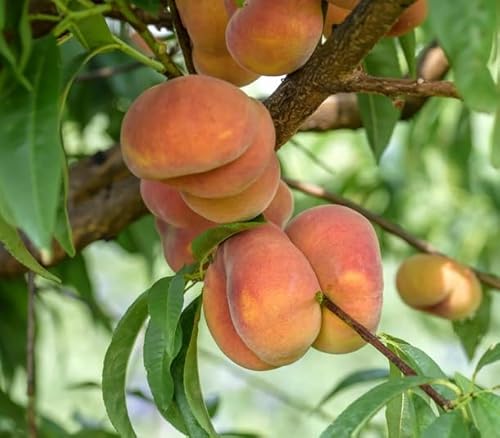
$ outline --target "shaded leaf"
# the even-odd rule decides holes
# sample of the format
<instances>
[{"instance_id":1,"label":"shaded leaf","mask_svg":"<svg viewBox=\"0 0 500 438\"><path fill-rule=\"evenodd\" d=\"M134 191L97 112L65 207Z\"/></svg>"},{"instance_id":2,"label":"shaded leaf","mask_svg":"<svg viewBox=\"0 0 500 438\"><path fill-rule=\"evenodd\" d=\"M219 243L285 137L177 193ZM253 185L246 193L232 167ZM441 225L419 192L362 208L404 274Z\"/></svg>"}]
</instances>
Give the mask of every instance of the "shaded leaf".
<instances>
[{"instance_id":1,"label":"shaded leaf","mask_svg":"<svg viewBox=\"0 0 500 438\"><path fill-rule=\"evenodd\" d=\"M475 424L483 437L490 437L497 436L500 429L500 397L495 394L487 392L483 392L476 395L471 401L469 405Z\"/></svg>"},{"instance_id":2,"label":"shaded leaf","mask_svg":"<svg viewBox=\"0 0 500 438\"><path fill-rule=\"evenodd\" d=\"M98 48L115 42L112 34L103 15L98 14L94 14L72 22L71 30L80 43L85 49L90 50ZM76 2L74 6L79 6ZM84 9L82 6L80 9Z\"/></svg>"},{"instance_id":3,"label":"shaded leaf","mask_svg":"<svg viewBox=\"0 0 500 438\"><path fill-rule=\"evenodd\" d=\"M416 50L416 43L415 30L410 31L397 38L401 47L408 67L408 73L411 78L416 78L416 58L415 54Z\"/></svg>"},{"instance_id":4,"label":"shaded leaf","mask_svg":"<svg viewBox=\"0 0 500 438\"><path fill-rule=\"evenodd\" d=\"M474 374L475 375L485 366L491 364L495 362L500 361L500 342L489 347L486 351L481 357L478 362L475 369Z\"/></svg>"},{"instance_id":5,"label":"shaded leaf","mask_svg":"<svg viewBox=\"0 0 500 438\"><path fill-rule=\"evenodd\" d=\"M366 393L349 405L325 431L321 434L321 438L349 438L358 433L378 411L392 399L407 390L423 384L430 383L433 379L426 377L408 377L403 379L387 381L377 386Z\"/></svg>"},{"instance_id":6,"label":"shaded leaf","mask_svg":"<svg viewBox=\"0 0 500 438\"><path fill-rule=\"evenodd\" d=\"M0 90L0 98L2 102L0 109L0 135L2 139L0 150L2 157L0 161L0 189L4 207L8 212L6 219L12 218L17 226L22 229L38 247L50 249L52 236L54 231L60 196L63 167L62 147L59 135L59 110L58 105L61 75L59 53L54 36L47 36L35 41L31 57L25 73L32 84L31 93L19 85Z\"/></svg>"},{"instance_id":7,"label":"shaded leaf","mask_svg":"<svg viewBox=\"0 0 500 438\"><path fill-rule=\"evenodd\" d=\"M488 332L490 327L491 305L491 294L484 290L481 304L474 317L466 320L453 322L453 329L455 333L459 338L462 346L470 361L472 359L476 350L483 338Z\"/></svg>"},{"instance_id":8,"label":"shaded leaf","mask_svg":"<svg viewBox=\"0 0 500 438\"><path fill-rule=\"evenodd\" d=\"M143 9L147 11L156 16L157 16L160 10L161 5L161 1L159 0L134 0L134 4L142 9Z\"/></svg>"},{"instance_id":9,"label":"shaded leaf","mask_svg":"<svg viewBox=\"0 0 500 438\"><path fill-rule=\"evenodd\" d=\"M465 438L470 436L468 432L468 427L464 418L459 410L455 410L444 414L436 418L434 422L429 427L425 429L422 435L422 438Z\"/></svg>"},{"instance_id":10,"label":"shaded leaf","mask_svg":"<svg viewBox=\"0 0 500 438\"><path fill-rule=\"evenodd\" d=\"M21 238L16 229L7 223L0 214L0 241L4 246L7 251L21 263L37 274L52 281L60 282L59 278L51 273L38 263L38 262L28 250L25 246Z\"/></svg>"},{"instance_id":11,"label":"shaded leaf","mask_svg":"<svg viewBox=\"0 0 500 438\"><path fill-rule=\"evenodd\" d=\"M111 342L106 352L103 365L102 388L104 402L109 419L119 434L124 437L134 437L136 436L128 415L126 403L126 376L128 361L138 334L147 317L147 306L148 290L137 298L131 305L116 326Z\"/></svg>"}]
</instances>

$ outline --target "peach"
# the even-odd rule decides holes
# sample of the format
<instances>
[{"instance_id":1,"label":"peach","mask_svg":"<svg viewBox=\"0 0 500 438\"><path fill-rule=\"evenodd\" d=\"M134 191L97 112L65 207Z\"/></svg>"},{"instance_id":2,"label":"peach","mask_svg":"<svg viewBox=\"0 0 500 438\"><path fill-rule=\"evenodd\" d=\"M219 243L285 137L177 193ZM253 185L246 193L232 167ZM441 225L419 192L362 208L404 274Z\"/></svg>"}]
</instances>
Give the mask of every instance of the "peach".
<instances>
[{"instance_id":1,"label":"peach","mask_svg":"<svg viewBox=\"0 0 500 438\"><path fill-rule=\"evenodd\" d=\"M348 15L350 14L351 10L339 7L334 4L329 4L328 6L327 13L324 24L323 33L326 38L328 38L332 31L332 27L339 24L343 22Z\"/></svg>"},{"instance_id":2,"label":"peach","mask_svg":"<svg viewBox=\"0 0 500 438\"><path fill-rule=\"evenodd\" d=\"M216 52L203 51L194 46L192 53L192 57L195 68L198 73L215 77L229 82L239 87L252 83L260 76L243 68L233 59L227 50Z\"/></svg>"},{"instance_id":3,"label":"peach","mask_svg":"<svg viewBox=\"0 0 500 438\"><path fill-rule=\"evenodd\" d=\"M195 262L191 248L191 244L194 238L204 231L211 227L213 225L208 225L189 228L179 228L157 219L156 225L161 241L165 259L170 267L177 272L185 265L191 264Z\"/></svg>"},{"instance_id":4,"label":"peach","mask_svg":"<svg viewBox=\"0 0 500 438\"><path fill-rule=\"evenodd\" d=\"M179 191L162 182L142 179L140 183L140 189L142 198L146 206L152 214L161 220L170 224L178 228L198 228L206 226L215 225L214 224L196 213L189 208L183 200Z\"/></svg>"},{"instance_id":5,"label":"peach","mask_svg":"<svg viewBox=\"0 0 500 438\"><path fill-rule=\"evenodd\" d=\"M239 158L227 164L207 172L182 176L164 180L170 185L182 191L201 198L222 198L236 195L250 186L264 171L273 156L275 143L275 131L272 119L269 113L262 103L254 101L259 113L258 123L255 127L257 134L252 144Z\"/></svg>"},{"instance_id":6,"label":"peach","mask_svg":"<svg viewBox=\"0 0 500 438\"><path fill-rule=\"evenodd\" d=\"M370 330L374 331L378 325L381 310L383 281L379 246L376 234L369 221L355 211L345 207L336 205L327 205L312 208L301 213L290 222L285 230L291 240L306 257L313 268L323 292L329 299ZM321 331L313 346L322 351L332 353L344 353L353 351L363 346L364 342L358 334L327 309L323 308Z\"/></svg>"},{"instance_id":7,"label":"peach","mask_svg":"<svg viewBox=\"0 0 500 438\"><path fill-rule=\"evenodd\" d=\"M263 214L266 219L281 228L283 228L290 219L293 213L294 207L294 200L292 192L284 182L285 181L280 180L277 192L270 205L264 210Z\"/></svg>"},{"instance_id":8,"label":"peach","mask_svg":"<svg viewBox=\"0 0 500 438\"><path fill-rule=\"evenodd\" d=\"M290 241L282 230L270 223L260 227L237 234L223 243L223 260L225 271L227 296L231 318L237 332L245 344L263 361L275 366L281 366L295 361L305 354L318 334L321 322L321 309L315 297L320 288L313 270L304 256Z\"/></svg>"},{"instance_id":9,"label":"peach","mask_svg":"<svg viewBox=\"0 0 500 438\"><path fill-rule=\"evenodd\" d=\"M360 0L329 0L329 3L333 5L344 9L348 9L352 10L357 4Z\"/></svg>"},{"instance_id":10,"label":"peach","mask_svg":"<svg viewBox=\"0 0 500 438\"><path fill-rule=\"evenodd\" d=\"M214 261L209 267L206 272L202 297L203 301L203 309L208 328L212 336L222 352L234 362L245 368L253 370L268 370L274 367L260 359L252 350L250 350L237 333L230 315L226 287L226 279L223 262L222 247L217 250Z\"/></svg>"},{"instance_id":11,"label":"peach","mask_svg":"<svg viewBox=\"0 0 500 438\"><path fill-rule=\"evenodd\" d=\"M247 220L253 218L261 213L269 206L277 191L280 179L280 172L279 163L275 155L273 156L263 173L251 185L241 192L233 196L222 198L204 198L198 197L182 192L181 195L188 207L198 214L213 222L220 223L224 223Z\"/></svg>"},{"instance_id":12,"label":"peach","mask_svg":"<svg viewBox=\"0 0 500 438\"><path fill-rule=\"evenodd\" d=\"M254 140L256 134L255 129L259 114L253 101L240 90L227 82L204 75L189 75L170 80L147 90L136 99L127 112L122 123L121 136L121 146L124 159L131 172L141 178L160 180L187 174L204 172L228 163L242 155Z\"/></svg>"},{"instance_id":13,"label":"peach","mask_svg":"<svg viewBox=\"0 0 500 438\"><path fill-rule=\"evenodd\" d=\"M443 256L430 254L416 254L403 262L398 271L396 278L396 286L403 301L413 308L452 320L459 320L469 317L475 313L482 301L482 293L480 285L474 273L466 267Z\"/></svg>"},{"instance_id":14,"label":"peach","mask_svg":"<svg viewBox=\"0 0 500 438\"><path fill-rule=\"evenodd\" d=\"M320 0L275 0L271 2L266 0L248 0L243 7L238 9L232 14L226 29L226 41L228 49L235 60L243 67L258 74L269 75L281 75L291 73L305 64L313 52L321 37L323 26L323 20Z\"/></svg>"}]
</instances>

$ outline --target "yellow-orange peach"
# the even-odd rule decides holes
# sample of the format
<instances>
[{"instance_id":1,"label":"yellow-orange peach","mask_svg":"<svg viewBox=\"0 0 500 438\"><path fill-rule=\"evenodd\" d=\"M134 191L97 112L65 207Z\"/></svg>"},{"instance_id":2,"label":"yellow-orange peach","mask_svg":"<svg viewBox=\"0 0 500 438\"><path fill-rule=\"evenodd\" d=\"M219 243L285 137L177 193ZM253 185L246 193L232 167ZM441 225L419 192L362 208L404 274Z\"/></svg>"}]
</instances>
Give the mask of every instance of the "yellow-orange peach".
<instances>
[{"instance_id":1,"label":"yellow-orange peach","mask_svg":"<svg viewBox=\"0 0 500 438\"><path fill-rule=\"evenodd\" d=\"M321 310L315 296L319 289L319 285L313 270L304 256L290 241L283 231L271 223L240 233L223 242L223 257L226 279L227 295L231 319L237 332L245 344L263 361L275 366L280 366L291 363L301 357L307 351L317 335L321 324Z\"/></svg>"},{"instance_id":2,"label":"yellow-orange peach","mask_svg":"<svg viewBox=\"0 0 500 438\"><path fill-rule=\"evenodd\" d=\"M163 180L167 178L194 173L204 172L228 163L242 155L254 140L258 112L253 101L236 87L222 80L203 75L189 75L168 81L147 90L137 98L126 113L121 130L121 143L124 160L131 171L140 178Z\"/></svg>"},{"instance_id":3,"label":"yellow-orange peach","mask_svg":"<svg viewBox=\"0 0 500 438\"><path fill-rule=\"evenodd\" d=\"M378 324L381 310L383 282L380 252L377 237L369 221L355 211L345 207L336 205L326 205L312 208L303 212L293 219L285 229L290 239L305 256L313 268L323 292L328 298L370 330L374 331ZM321 332L312 346L320 350L331 353L344 353L353 351L363 346L364 342L359 335L327 309L323 309Z\"/></svg>"},{"instance_id":4,"label":"yellow-orange peach","mask_svg":"<svg viewBox=\"0 0 500 438\"><path fill-rule=\"evenodd\" d=\"M202 51L196 47L193 47L192 56L194 67L199 74L203 74L215 77L229 82L239 87L252 83L260 76L243 68L233 59L227 50L215 52Z\"/></svg>"},{"instance_id":5,"label":"yellow-orange peach","mask_svg":"<svg viewBox=\"0 0 500 438\"><path fill-rule=\"evenodd\" d=\"M341 24L349 14L350 14L351 10L342 8L337 6L333 4L328 5L327 13L324 24L323 33L327 39L331 34L333 25Z\"/></svg>"},{"instance_id":6,"label":"yellow-orange peach","mask_svg":"<svg viewBox=\"0 0 500 438\"><path fill-rule=\"evenodd\" d=\"M360 0L329 0L329 3L335 6L345 9L351 9L351 10L356 6L359 1Z\"/></svg>"},{"instance_id":7,"label":"yellow-orange peach","mask_svg":"<svg viewBox=\"0 0 500 438\"><path fill-rule=\"evenodd\" d=\"M170 224L177 228L199 228L214 225L214 223L207 220L190 209L183 200L179 191L163 182L150 180L141 180L140 185L141 196L146 206L150 212L162 221Z\"/></svg>"},{"instance_id":8,"label":"yellow-orange peach","mask_svg":"<svg viewBox=\"0 0 500 438\"><path fill-rule=\"evenodd\" d=\"M296 0L292 2L288 0L248 0L244 6L238 9L232 14L226 29L226 41L228 49L235 60L243 67L256 73L266 75L281 75L291 73L304 65L311 55L320 39L323 27L323 20L320 0Z\"/></svg>"},{"instance_id":9,"label":"yellow-orange peach","mask_svg":"<svg viewBox=\"0 0 500 438\"><path fill-rule=\"evenodd\" d=\"M417 254L404 261L397 272L396 283L399 294L405 303L414 308L451 320L458 320L466 318L474 314L480 305L482 298L481 287L474 273L469 269L454 261L440 255L422 254Z\"/></svg>"},{"instance_id":10,"label":"yellow-orange peach","mask_svg":"<svg viewBox=\"0 0 500 438\"><path fill-rule=\"evenodd\" d=\"M387 34L387 35L392 36L399 36L408 32L418 26L426 19L428 11L427 0L418 0L407 8L401 15L398 20Z\"/></svg>"},{"instance_id":11,"label":"yellow-orange peach","mask_svg":"<svg viewBox=\"0 0 500 438\"><path fill-rule=\"evenodd\" d=\"M204 198L220 198L234 196L246 189L261 176L269 163L274 153L275 137L275 130L270 114L262 103L254 100L259 112L259 118L255 128L257 133L253 142L245 152L237 159L227 164L204 173L188 175L165 180L170 185L193 196Z\"/></svg>"},{"instance_id":12,"label":"yellow-orange peach","mask_svg":"<svg viewBox=\"0 0 500 438\"><path fill-rule=\"evenodd\" d=\"M224 223L247 220L253 218L261 213L269 206L277 191L280 179L280 172L279 163L275 155L273 156L263 173L251 185L241 192L233 196L222 198L203 198L194 196L187 193L181 193L182 198L191 209L200 215L211 221L218 223Z\"/></svg>"},{"instance_id":13,"label":"yellow-orange peach","mask_svg":"<svg viewBox=\"0 0 500 438\"><path fill-rule=\"evenodd\" d=\"M294 200L292 192L284 182L281 179L277 191L270 205L264 210L263 214L266 219L281 228L284 228L286 224L290 219L293 213L294 205Z\"/></svg>"},{"instance_id":14,"label":"yellow-orange peach","mask_svg":"<svg viewBox=\"0 0 500 438\"><path fill-rule=\"evenodd\" d=\"M208 328L221 351L234 362L245 368L253 370L268 370L274 367L260 359L242 340L236 331L230 314L226 288L226 279L223 262L222 248L218 248L214 261L207 270L204 282L203 295L203 309Z\"/></svg>"}]
</instances>

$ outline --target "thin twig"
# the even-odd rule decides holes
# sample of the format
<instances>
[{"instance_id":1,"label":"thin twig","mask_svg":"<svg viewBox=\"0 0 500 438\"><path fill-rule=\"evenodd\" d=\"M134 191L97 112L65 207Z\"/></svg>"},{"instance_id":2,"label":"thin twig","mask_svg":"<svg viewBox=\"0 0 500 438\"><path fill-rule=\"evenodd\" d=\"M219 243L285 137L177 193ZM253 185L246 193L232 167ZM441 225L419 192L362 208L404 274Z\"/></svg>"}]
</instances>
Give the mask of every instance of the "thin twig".
<instances>
[{"instance_id":1,"label":"thin twig","mask_svg":"<svg viewBox=\"0 0 500 438\"><path fill-rule=\"evenodd\" d=\"M29 271L27 275L28 296L27 319L27 332L26 353L27 357L26 361L27 377L27 395L28 399L26 413L27 428L29 438L37 438L36 413L36 377L35 354L35 327L36 323L35 318L35 302L36 288L34 280L35 276L33 272Z\"/></svg>"},{"instance_id":2,"label":"thin twig","mask_svg":"<svg viewBox=\"0 0 500 438\"><path fill-rule=\"evenodd\" d=\"M177 40L181 49L184 59L187 71L191 74L196 74L196 70L192 58L192 50L191 41L188 33L181 20L176 4L175 0L162 0L162 4L163 4L169 8L172 21L175 32L177 36Z\"/></svg>"},{"instance_id":3,"label":"thin twig","mask_svg":"<svg viewBox=\"0 0 500 438\"><path fill-rule=\"evenodd\" d=\"M416 371L381 342L380 340L367 329L325 296L324 295L322 304L333 313L359 334L366 342L370 344L380 352L406 376L414 376L418 375ZM453 407L453 403L449 400L441 396L432 386L427 384L419 386L438 405L445 410L451 410Z\"/></svg>"},{"instance_id":4,"label":"thin twig","mask_svg":"<svg viewBox=\"0 0 500 438\"><path fill-rule=\"evenodd\" d=\"M452 258L434 248L430 243L414 236L405 230L400 226L376 214L356 203L333 193L327 191L321 187L313 184L284 178L285 182L291 187L311 196L348 207L356 211L364 216L372 222L378 225L387 232L396 236L403 240L421 252L440 255L452 259ZM476 275L481 282L495 289L500 291L500 277L493 274L482 271L470 266L469 267Z\"/></svg>"}]
</instances>

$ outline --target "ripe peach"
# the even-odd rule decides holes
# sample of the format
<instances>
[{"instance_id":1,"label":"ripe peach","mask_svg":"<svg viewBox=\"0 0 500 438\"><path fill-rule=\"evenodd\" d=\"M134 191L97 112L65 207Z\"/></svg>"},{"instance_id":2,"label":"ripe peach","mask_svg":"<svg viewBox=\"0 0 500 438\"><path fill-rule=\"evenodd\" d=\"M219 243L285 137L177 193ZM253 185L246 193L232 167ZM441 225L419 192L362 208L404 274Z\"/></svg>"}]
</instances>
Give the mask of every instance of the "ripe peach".
<instances>
[{"instance_id":1,"label":"ripe peach","mask_svg":"<svg viewBox=\"0 0 500 438\"><path fill-rule=\"evenodd\" d=\"M237 332L245 344L263 361L275 366L280 366L291 363L301 357L308 349L318 334L321 322L321 309L314 296L319 290L319 285L313 270L304 256L290 241L282 230L270 223L260 227L240 233L223 242L223 257L226 279L227 295L231 318Z\"/></svg>"},{"instance_id":2,"label":"ripe peach","mask_svg":"<svg viewBox=\"0 0 500 438\"><path fill-rule=\"evenodd\" d=\"M469 269L454 261L440 255L422 254L417 254L404 261L397 272L396 283L399 294L405 303L414 308L451 320L460 320L473 315L480 305L482 298L481 287L474 273Z\"/></svg>"},{"instance_id":3,"label":"ripe peach","mask_svg":"<svg viewBox=\"0 0 500 438\"><path fill-rule=\"evenodd\" d=\"M248 0L244 6L238 9L232 14L226 29L226 41L229 52L240 65L256 73L266 75L281 75L291 73L304 65L313 52L320 39L323 26L323 20L320 0L297 0L293 2L286 0Z\"/></svg>"},{"instance_id":4,"label":"ripe peach","mask_svg":"<svg viewBox=\"0 0 500 438\"><path fill-rule=\"evenodd\" d=\"M140 183L140 189L142 198L146 206L152 214L161 220L170 224L177 228L198 228L213 225L215 224L202 217L190 209L185 203L178 190L160 181L146 180L142 179Z\"/></svg>"},{"instance_id":5,"label":"ripe peach","mask_svg":"<svg viewBox=\"0 0 500 438\"><path fill-rule=\"evenodd\" d=\"M257 79L260 76L240 66L231 56L227 50L215 52L202 51L195 46L192 52L192 57L195 68L198 73L215 77L229 82L239 87L249 84Z\"/></svg>"},{"instance_id":6,"label":"ripe peach","mask_svg":"<svg viewBox=\"0 0 500 438\"><path fill-rule=\"evenodd\" d=\"M121 143L124 160L131 171L139 177L149 179L164 179L187 174L204 172L228 163L242 155L254 140L256 124L259 116L254 102L236 87L224 81L204 75L189 75L170 80L147 90L136 99L127 112L122 124L121 135Z\"/></svg>"},{"instance_id":7,"label":"ripe peach","mask_svg":"<svg viewBox=\"0 0 500 438\"><path fill-rule=\"evenodd\" d=\"M418 26L425 20L427 16L428 10L427 0L418 0L407 8L401 15L398 20L387 34L387 35L392 36L399 36L408 32L414 28Z\"/></svg>"},{"instance_id":8,"label":"ripe peach","mask_svg":"<svg viewBox=\"0 0 500 438\"><path fill-rule=\"evenodd\" d=\"M333 5L344 9L348 9L352 10L357 4L360 0L329 0L329 3Z\"/></svg>"},{"instance_id":9,"label":"ripe peach","mask_svg":"<svg viewBox=\"0 0 500 438\"><path fill-rule=\"evenodd\" d=\"M210 332L215 341L223 353L240 366L253 370L268 370L274 367L260 359L242 340L236 331L230 314L226 288L226 279L223 262L222 247L217 250L214 261L209 267L206 272L202 297L204 314Z\"/></svg>"},{"instance_id":10,"label":"ripe peach","mask_svg":"<svg viewBox=\"0 0 500 438\"><path fill-rule=\"evenodd\" d=\"M165 180L170 185L182 191L201 198L222 198L236 195L250 186L264 171L273 156L275 143L275 131L272 119L269 113L262 103L254 101L259 113L258 123L255 127L257 133L253 142L245 152L237 159L227 164L207 172L182 176Z\"/></svg>"},{"instance_id":11,"label":"ripe peach","mask_svg":"<svg viewBox=\"0 0 500 438\"><path fill-rule=\"evenodd\" d=\"M280 179L280 172L279 163L275 155L273 156L263 173L248 187L244 190L236 195L223 198L203 198L194 196L187 193L180 193L183 199L190 209L209 220L218 223L224 223L247 220L253 218L261 213L269 206L277 191Z\"/></svg>"},{"instance_id":12,"label":"ripe peach","mask_svg":"<svg viewBox=\"0 0 500 438\"><path fill-rule=\"evenodd\" d=\"M326 205L312 208L301 213L290 222L285 230L290 239L307 258L315 272L324 294L332 301L370 330L375 330L378 324L381 310L383 282L380 253L377 237L369 221L356 212L346 207L335 205ZM333 353L342 353L354 351L362 346L364 342L359 335L328 310L323 308L321 331L313 346L322 351Z\"/></svg>"},{"instance_id":13,"label":"ripe peach","mask_svg":"<svg viewBox=\"0 0 500 438\"><path fill-rule=\"evenodd\" d=\"M290 219L293 213L294 207L294 200L292 192L284 182L280 180L277 192L270 205L264 210L263 214L266 219L281 228L284 228L286 224Z\"/></svg>"}]
</instances>

